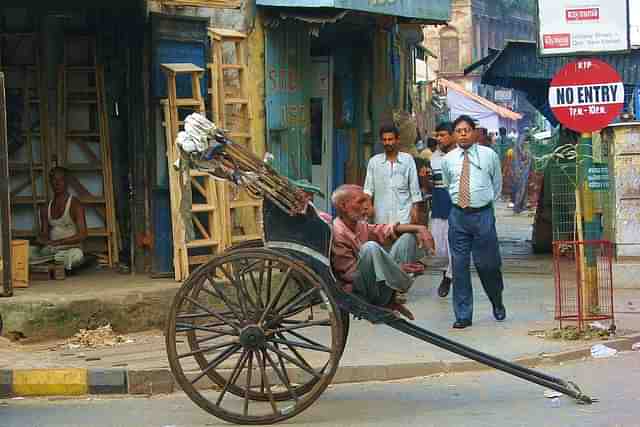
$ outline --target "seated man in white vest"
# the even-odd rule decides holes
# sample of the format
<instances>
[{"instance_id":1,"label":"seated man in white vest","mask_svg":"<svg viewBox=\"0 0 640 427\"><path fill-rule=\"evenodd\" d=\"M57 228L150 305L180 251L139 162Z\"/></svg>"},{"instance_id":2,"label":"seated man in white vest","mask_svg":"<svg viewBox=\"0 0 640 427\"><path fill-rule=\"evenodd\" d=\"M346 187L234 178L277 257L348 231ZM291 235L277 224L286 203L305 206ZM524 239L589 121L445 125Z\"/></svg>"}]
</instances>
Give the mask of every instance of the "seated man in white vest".
<instances>
[{"instance_id":1,"label":"seated man in white vest","mask_svg":"<svg viewBox=\"0 0 640 427\"><path fill-rule=\"evenodd\" d=\"M33 263L53 260L57 263L64 264L65 270L71 270L84 262L84 254L82 250L82 244L88 235L84 208L78 199L68 193L66 176L68 171L61 167L54 167L49 173L50 183L54 195L52 200L40 210L40 231L37 242L42 246L34 248L30 255Z\"/></svg>"}]
</instances>

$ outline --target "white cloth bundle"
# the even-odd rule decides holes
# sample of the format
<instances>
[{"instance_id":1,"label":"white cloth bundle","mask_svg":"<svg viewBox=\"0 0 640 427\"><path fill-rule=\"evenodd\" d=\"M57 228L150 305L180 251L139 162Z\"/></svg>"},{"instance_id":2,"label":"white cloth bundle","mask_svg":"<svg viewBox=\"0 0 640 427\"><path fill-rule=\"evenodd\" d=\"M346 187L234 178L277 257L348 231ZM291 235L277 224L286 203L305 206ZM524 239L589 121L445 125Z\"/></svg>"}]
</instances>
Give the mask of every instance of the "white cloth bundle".
<instances>
[{"instance_id":1,"label":"white cloth bundle","mask_svg":"<svg viewBox=\"0 0 640 427\"><path fill-rule=\"evenodd\" d=\"M214 135L216 128L215 124L207 119L205 116L199 113L191 113L185 120L185 130L178 133L176 143L183 151L189 154L196 152L201 153L205 151L209 145L208 139Z\"/></svg>"}]
</instances>

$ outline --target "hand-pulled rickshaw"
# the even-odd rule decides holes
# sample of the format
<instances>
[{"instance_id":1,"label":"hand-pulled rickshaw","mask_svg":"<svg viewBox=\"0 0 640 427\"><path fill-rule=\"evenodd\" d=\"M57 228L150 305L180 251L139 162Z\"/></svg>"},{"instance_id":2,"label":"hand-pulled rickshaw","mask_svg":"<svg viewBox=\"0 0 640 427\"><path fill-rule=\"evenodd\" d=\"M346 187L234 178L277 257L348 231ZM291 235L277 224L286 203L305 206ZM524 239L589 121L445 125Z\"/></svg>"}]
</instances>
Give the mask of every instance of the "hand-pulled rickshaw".
<instances>
[{"instance_id":1,"label":"hand-pulled rickshaw","mask_svg":"<svg viewBox=\"0 0 640 427\"><path fill-rule=\"evenodd\" d=\"M189 166L242 186L255 196L263 197L264 241L250 241L233 247L193 271L176 294L168 318L166 334L167 353L173 375L184 392L202 409L229 422L241 424L271 424L296 416L316 401L332 381L347 343L350 316L387 326L441 348L572 397L582 403L591 403L595 400L582 393L576 384L486 354L403 320L390 310L369 304L354 294L343 292L332 272L330 263L331 227L320 219L304 194L267 164L242 146L227 139L223 131L201 116L195 114L186 119L186 133L177 138L184 160Z\"/></svg>"}]
</instances>

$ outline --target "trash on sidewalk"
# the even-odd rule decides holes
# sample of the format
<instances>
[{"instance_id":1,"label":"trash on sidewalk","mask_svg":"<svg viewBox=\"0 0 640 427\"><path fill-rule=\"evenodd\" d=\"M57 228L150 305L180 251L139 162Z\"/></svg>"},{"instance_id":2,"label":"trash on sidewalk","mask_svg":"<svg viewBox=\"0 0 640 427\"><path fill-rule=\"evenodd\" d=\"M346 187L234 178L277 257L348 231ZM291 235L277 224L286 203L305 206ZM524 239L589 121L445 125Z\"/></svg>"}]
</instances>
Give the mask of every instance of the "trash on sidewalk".
<instances>
[{"instance_id":1,"label":"trash on sidewalk","mask_svg":"<svg viewBox=\"0 0 640 427\"><path fill-rule=\"evenodd\" d=\"M606 331L608 328L600 322L599 321L595 321L591 323L589 323L589 325L591 328L603 331Z\"/></svg>"},{"instance_id":2,"label":"trash on sidewalk","mask_svg":"<svg viewBox=\"0 0 640 427\"><path fill-rule=\"evenodd\" d=\"M545 388L544 395L547 398L552 398L550 399L561 397L562 395L563 394L554 390L546 389Z\"/></svg>"},{"instance_id":3,"label":"trash on sidewalk","mask_svg":"<svg viewBox=\"0 0 640 427\"><path fill-rule=\"evenodd\" d=\"M82 329L65 343L60 346L64 348L74 350L81 348L112 347L119 344L132 343L135 341L128 337L115 334L110 324L92 330Z\"/></svg>"},{"instance_id":4,"label":"trash on sidewalk","mask_svg":"<svg viewBox=\"0 0 640 427\"><path fill-rule=\"evenodd\" d=\"M598 344L591 347L591 356L594 358L606 358L611 357L617 354L617 350L614 349L606 346L602 344Z\"/></svg>"},{"instance_id":5,"label":"trash on sidewalk","mask_svg":"<svg viewBox=\"0 0 640 427\"><path fill-rule=\"evenodd\" d=\"M634 351L640 351L640 342L637 342L633 344L631 348Z\"/></svg>"}]
</instances>

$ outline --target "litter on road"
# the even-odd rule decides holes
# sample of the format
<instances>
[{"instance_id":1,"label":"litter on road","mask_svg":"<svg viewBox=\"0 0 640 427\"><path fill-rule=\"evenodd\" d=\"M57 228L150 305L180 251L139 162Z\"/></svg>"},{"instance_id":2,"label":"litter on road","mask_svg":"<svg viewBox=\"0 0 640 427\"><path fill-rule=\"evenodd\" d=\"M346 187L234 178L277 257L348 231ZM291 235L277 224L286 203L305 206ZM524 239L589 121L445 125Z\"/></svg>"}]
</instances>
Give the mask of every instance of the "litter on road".
<instances>
[{"instance_id":1,"label":"litter on road","mask_svg":"<svg viewBox=\"0 0 640 427\"><path fill-rule=\"evenodd\" d=\"M602 344L598 344L591 347L591 356L594 358L605 358L614 356L617 354L617 350L614 349L606 346Z\"/></svg>"}]
</instances>

